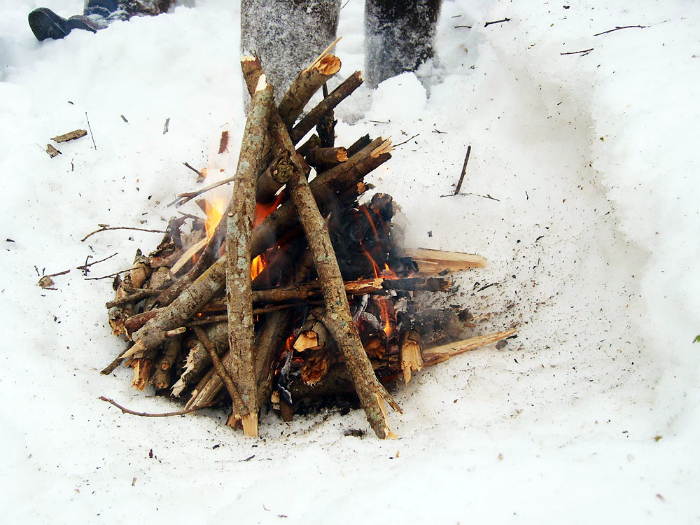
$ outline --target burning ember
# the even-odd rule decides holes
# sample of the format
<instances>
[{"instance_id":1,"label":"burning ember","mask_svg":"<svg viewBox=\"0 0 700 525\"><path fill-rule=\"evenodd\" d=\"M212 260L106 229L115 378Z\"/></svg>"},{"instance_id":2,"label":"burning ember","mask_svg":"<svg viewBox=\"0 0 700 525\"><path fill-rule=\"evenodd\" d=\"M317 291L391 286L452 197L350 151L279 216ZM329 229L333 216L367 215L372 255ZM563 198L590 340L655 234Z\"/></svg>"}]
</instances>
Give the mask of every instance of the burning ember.
<instances>
[{"instance_id":1,"label":"burning ember","mask_svg":"<svg viewBox=\"0 0 700 525\"><path fill-rule=\"evenodd\" d=\"M461 308L419 309L417 295L446 292L453 286L443 273L485 265L483 258L464 254L405 249L402 230L393 220L398 210L391 196L377 192L362 205L357 200L372 187L362 179L391 157L390 141L363 137L346 149L333 146L332 108L363 82L359 74L352 76L295 125L304 103L340 67L338 58L325 54L305 72L276 108L257 59L243 59L244 76L253 96L232 201L201 202L207 220L186 216L172 219L162 243L147 257L138 252L134 264L124 279L115 281L116 298L108 303L110 323L116 335L125 337L130 345L104 373L124 362L135 370L133 385L142 390L150 383L158 393L185 400L187 411L218 404L232 404L229 426L242 426L246 435L257 435L259 410L269 404L289 419L302 400L356 393L371 426L380 437L391 437L385 405L400 410L384 386L401 378L407 384L415 372L457 354L511 336L515 330L466 339L474 325L470 314ZM319 133L300 146L293 146L316 125ZM185 202L207 190L180 195Z\"/></svg>"}]
</instances>

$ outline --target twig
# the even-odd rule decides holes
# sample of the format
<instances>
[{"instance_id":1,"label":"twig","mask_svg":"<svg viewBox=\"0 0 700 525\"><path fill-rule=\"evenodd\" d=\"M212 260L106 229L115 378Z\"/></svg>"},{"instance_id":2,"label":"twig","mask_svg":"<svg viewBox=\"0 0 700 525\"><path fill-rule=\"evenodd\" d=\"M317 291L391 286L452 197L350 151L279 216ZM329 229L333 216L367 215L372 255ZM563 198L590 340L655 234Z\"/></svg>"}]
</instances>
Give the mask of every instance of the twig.
<instances>
[{"instance_id":1,"label":"twig","mask_svg":"<svg viewBox=\"0 0 700 525\"><path fill-rule=\"evenodd\" d=\"M88 238L93 235L100 232L111 230L130 230L147 232L158 233L167 233L166 231L160 230L146 229L134 227L110 227L105 225L100 227L101 228L90 233L80 240L83 242Z\"/></svg>"},{"instance_id":2,"label":"twig","mask_svg":"<svg viewBox=\"0 0 700 525\"><path fill-rule=\"evenodd\" d=\"M167 133L169 131L169 127L170 117L166 118L164 125L163 134L163 135Z\"/></svg>"},{"instance_id":3,"label":"twig","mask_svg":"<svg viewBox=\"0 0 700 525\"><path fill-rule=\"evenodd\" d=\"M488 27L489 25L498 24L506 22L508 22L512 19L508 18L505 18L500 20L487 22L485 23L484 27Z\"/></svg>"},{"instance_id":4,"label":"twig","mask_svg":"<svg viewBox=\"0 0 700 525\"><path fill-rule=\"evenodd\" d=\"M489 194L484 195L473 193L451 193L453 194L440 195L441 198L454 196L459 195L471 196L475 196L500 202L500 199L495 198L493 197Z\"/></svg>"},{"instance_id":5,"label":"twig","mask_svg":"<svg viewBox=\"0 0 700 525\"><path fill-rule=\"evenodd\" d=\"M615 31L632 28L638 28L642 29L650 26L636 25L631 25L629 26L617 26L613 29L601 32L593 35L595 37L606 34L611 33Z\"/></svg>"},{"instance_id":6,"label":"twig","mask_svg":"<svg viewBox=\"0 0 700 525\"><path fill-rule=\"evenodd\" d=\"M571 52L563 52L559 54L561 55L571 55L580 54L583 56L584 56L594 50L594 48L592 48L588 49L579 51Z\"/></svg>"},{"instance_id":7,"label":"twig","mask_svg":"<svg viewBox=\"0 0 700 525\"><path fill-rule=\"evenodd\" d=\"M199 176L197 177L203 177L201 172L195 168L190 165L189 164L188 162L184 162L183 165L188 168L194 172Z\"/></svg>"},{"instance_id":8,"label":"twig","mask_svg":"<svg viewBox=\"0 0 700 525\"><path fill-rule=\"evenodd\" d=\"M408 142L421 134L418 133L406 140L402 142L395 145L394 144L394 148L398 147Z\"/></svg>"},{"instance_id":9,"label":"twig","mask_svg":"<svg viewBox=\"0 0 700 525\"><path fill-rule=\"evenodd\" d=\"M116 277L117 276L121 274L126 273L131 271L131 269L120 271L119 271L115 273L100 277L86 277L85 280L99 280Z\"/></svg>"},{"instance_id":10,"label":"twig","mask_svg":"<svg viewBox=\"0 0 700 525\"><path fill-rule=\"evenodd\" d=\"M187 192L179 194L175 200L168 204L168 207L173 205L180 206L188 202L198 196L202 194L218 187L232 182L235 178L235 176L220 181L212 184L206 187L196 191L191 192Z\"/></svg>"},{"instance_id":11,"label":"twig","mask_svg":"<svg viewBox=\"0 0 700 525\"><path fill-rule=\"evenodd\" d=\"M85 112L86 118L86 119L90 133L91 138L93 142L93 146L95 150L97 149L96 146L93 132L92 132L87 112Z\"/></svg>"},{"instance_id":12,"label":"twig","mask_svg":"<svg viewBox=\"0 0 700 525\"><path fill-rule=\"evenodd\" d=\"M456 25L458 26L454 26L454 28L470 28L471 30L472 26L468 25Z\"/></svg>"},{"instance_id":13,"label":"twig","mask_svg":"<svg viewBox=\"0 0 700 525\"><path fill-rule=\"evenodd\" d=\"M115 406L125 413L142 417L167 417L183 415L202 409L207 408L215 404L216 403L209 403L209 404L179 411L166 413L153 413L137 412L124 407L113 400L100 395L99 399Z\"/></svg>"},{"instance_id":14,"label":"twig","mask_svg":"<svg viewBox=\"0 0 700 525\"><path fill-rule=\"evenodd\" d=\"M70 269L65 271L64 271L48 275L44 275L43 277L47 277L50 278L55 276L64 275L70 272L71 271Z\"/></svg>"},{"instance_id":15,"label":"twig","mask_svg":"<svg viewBox=\"0 0 700 525\"><path fill-rule=\"evenodd\" d=\"M471 151L471 145L469 145L467 149L466 155L461 173L458 184L455 190L454 195L455 195L459 194L465 175Z\"/></svg>"},{"instance_id":16,"label":"twig","mask_svg":"<svg viewBox=\"0 0 700 525\"><path fill-rule=\"evenodd\" d=\"M118 253L119 252L115 252L115 253L103 259L91 262L92 263L87 263L87 260L84 265L77 267L76 268L76 269L81 270L87 270L88 267L92 266L105 261L117 255Z\"/></svg>"}]
</instances>

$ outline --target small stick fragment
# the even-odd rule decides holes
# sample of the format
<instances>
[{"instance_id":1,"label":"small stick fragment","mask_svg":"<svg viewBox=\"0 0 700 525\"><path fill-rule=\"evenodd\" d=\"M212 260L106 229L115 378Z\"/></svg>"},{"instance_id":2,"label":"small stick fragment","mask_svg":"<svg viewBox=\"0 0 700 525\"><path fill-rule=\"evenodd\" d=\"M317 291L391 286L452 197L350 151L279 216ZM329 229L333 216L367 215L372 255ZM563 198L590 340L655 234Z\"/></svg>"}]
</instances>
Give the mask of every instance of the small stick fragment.
<instances>
[{"instance_id":1,"label":"small stick fragment","mask_svg":"<svg viewBox=\"0 0 700 525\"><path fill-rule=\"evenodd\" d=\"M628 26L617 26L613 29L601 32L593 35L595 37L603 35L614 32L620 30L633 28L637 28L644 29L642 28L647 28L650 26L636 25L632 25Z\"/></svg>"},{"instance_id":2,"label":"small stick fragment","mask_svg":"<svg viewBox=\"0 0 700 525\"><path fill-rule=\"evenodd\" d=\"M458 184L455 190L454 195L458 195L461 189L462 185L465 175L471 151L471 145L469 145L466 154L463 166L459 180Z\"/></svg>"},{"instance_id":3,"label":"small stick fragment","mask_svg":"<svg viewBox=\"0 0 700 525\"><path fill-rule=\"evenodd\" d=\"M594 48L590 48L585 50L570 52L563 52L559 54L563 56L566 55L570 55L581 54L583 57L594 50Z\"/></svg>"},{"instance_id":4,"label":"small stick fragment","mask_svg":"<svg viewBox=\"0 0 700 525\"><path fill-rule=\"evenodd\" d=\"M85 112L86 119L90 133L93 144L93 146L95 150L97 149L96 146L93 132L92 132L89 120L88 114L89 113Z\"/></svg>"},{"instance_id":5,"label":"small stick fragment","mask_svg":"<svg viewBox=\"0 0 700 525\"><path fill-rule=\"evenodd\" d=\"M486 22L484 26L484 27L488 27L489 25L498 24L506 22L508 22L512 19L508 18L504 18L504 19L494 21Z\"/></svg>"},{"instance_id":6,"label":"small stick fragment","mask_svg":"<svg viewBox=\"0 0 700 525\"><path fill-rule=\"evenodd\" d=\"M78 129L65 134L61 135L51 138L54 142L60 143L69 141L81 138L87 135L87 131L82 129Z\"/></svg>"},{"instance_id":7,"label":"small stick fragment","mask_svg":"<svg viewBox=\"0 0 700 525\"><path fill-rule=\"evenodd\" d=\"M60 154L62 154L63 153L50 144L47 144L46 151L47 154L52 158Z\"/></svg>"},{"instance_id":8,"label":"small stick fragment","mask_svg":"<svg viewBox=\"0 0 700 525\"><path fill-rule=\"evenodd\" d=\"M183 165L194 172L198 175L198 178L204 178L203 174L198 170L190 165L188 162L184 162Z\"/></svg>"},{"instance_id":9,"label":"small stick fragment","mask_svg":"<svg viewBox=\"0 0 700 525\"><path fill-rule=\"evenodd\" d=\"M218 154L221 154L227 151L229 138L229 132L225 130L221 132L221 135L219 147Z\"/></svg>"}]
</instances>

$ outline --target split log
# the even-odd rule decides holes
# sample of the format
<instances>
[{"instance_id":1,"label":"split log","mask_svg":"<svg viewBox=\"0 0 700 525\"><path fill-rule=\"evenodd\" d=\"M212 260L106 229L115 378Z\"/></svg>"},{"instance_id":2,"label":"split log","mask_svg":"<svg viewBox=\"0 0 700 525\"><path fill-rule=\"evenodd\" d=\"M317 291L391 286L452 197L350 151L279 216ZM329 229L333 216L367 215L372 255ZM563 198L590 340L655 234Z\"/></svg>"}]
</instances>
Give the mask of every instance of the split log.
<instances>
[{"instance_id":1,"label":"split log","mask_svg":"<svg viewBox=\"0 0 700 525\"><path fill-rule=\"evenodd\" d=\"M447 360L455 356L507 338L513 336L517 331L516 327L508 330L475 337L465 340L426 349L423 352L424 366L430 366Z\"/></svg>"},{"instance_id":2,"label":"split log","mask_svg":"<svg viewBox=\"0 0 700 525\"><path fill-rule=\"evenodd\" d=\"M455 252L436 250L415 248L413 249L405 249L406 255L412 258L419 265L419 275L434 275L444 272L442 271L454 272L472 268L481 268L486 267L487 261L484 257L477 255Z\"/></svg>"},{"instance_id":3,"label":"split log","mask_svg":"<svg viewBox=\"0 0 700 525\"><path fill-rule=\"evenodd\" d=\"M227 256L226 281L226 292L228 311L229 344L232 357L231 364L227 369L246 409L246 414L241 413L234 398L234 420L241 419L245 435L257 437L258 427L257 385L253 351L255 335L252 308L251 267L250 240L255 215L256 169L262 155L264 137L267 129L273 98L273 90L262 75L254 92L247 121L237 169L237 183L234 190L227 222L226 250Z\"/></svg>"},{"instance_id":4,"label":"split log","mask_svg":"<svg viewBox=\"0 0 700 525\"><path fill-rule=\"evenodd\" d=\"M322 313L322 309L313 309L307 314L307 318L300 329L292 348L298 352L302 352L308 349L314 350L323 348L327 345L331 338L325 326L321 321Z\"/></svg>"},{"instance_id":5,"label":"split log","mask_svg":"<svg viewBox=\"0 0 700 525\"><path fill-rule=\"evenodd\" d=\"M400 362L405 384L408 384L412 376L412 372L422 370L424 363L422 355L422 343L420 333L414 328L409 328L402 331L399 336Z\"/></svg>"},{"instance_id":6,"label":"split log","mask_svg":"<svg viewBox=\"0 0 700 525\"><path fill-rule=\"evenodd\" d=\"M200 340L196 339L189 342L189 348L183 368L179 378L173 385L171 391L173 396L179 397L191 387L199 382L202 377L206 374L212 363L210 353ZM226 322L209 325L204 329L207 339L214 345L217 355L224 355L228 350L228 327Z\"/></svg>"}]
</instances>

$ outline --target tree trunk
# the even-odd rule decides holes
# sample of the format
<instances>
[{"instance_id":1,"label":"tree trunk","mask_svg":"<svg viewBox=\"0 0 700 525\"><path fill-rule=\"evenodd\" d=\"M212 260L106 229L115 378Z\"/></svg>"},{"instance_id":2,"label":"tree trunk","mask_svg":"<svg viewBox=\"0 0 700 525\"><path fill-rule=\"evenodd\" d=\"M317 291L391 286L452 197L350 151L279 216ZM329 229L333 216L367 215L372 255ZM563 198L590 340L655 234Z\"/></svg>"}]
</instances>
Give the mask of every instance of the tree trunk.
<instances>
[{"instance_id":1,"label":"tree trunk","mask_svg":"<svg viewBox=\"0 0 700 525\"><path fill-rule=\"evenodd\" d=\"M440 7L440 0L366 0L365 7L365 69L366 81L370 87L375 87L384 80L408 71L414 71L423 63L434 56L433 44Z\"/></svg>"},{"instance_id":2,"label":"tree trunk","mask_svg":"<svg viewBox=\"0 0 700 525\"><path fill-rule=\"evenodd\" d=\"M341 0L241 0L241 55L258 55L270 83L275 87L275 98L278 104L298 74L299 70L308 66L335 40Z\"/></svg>"}]
</instances>

